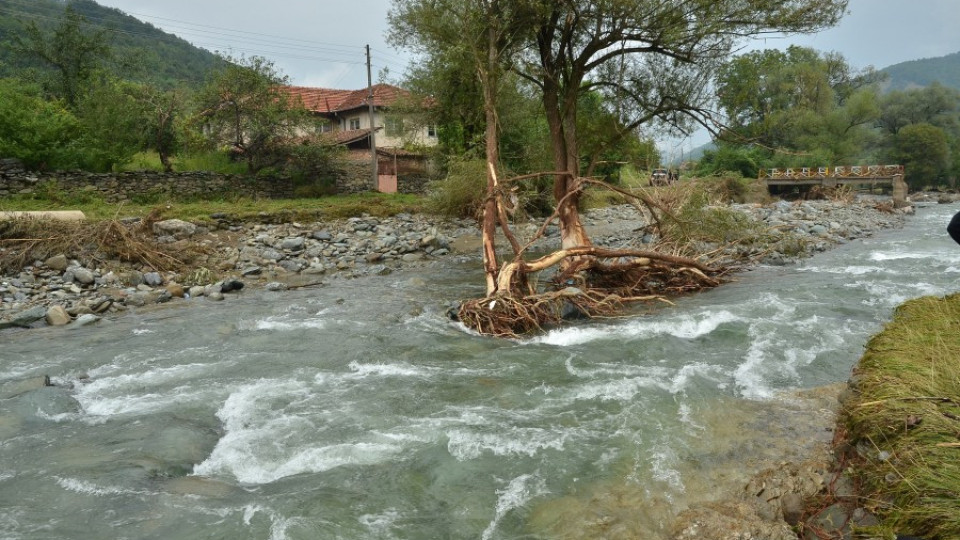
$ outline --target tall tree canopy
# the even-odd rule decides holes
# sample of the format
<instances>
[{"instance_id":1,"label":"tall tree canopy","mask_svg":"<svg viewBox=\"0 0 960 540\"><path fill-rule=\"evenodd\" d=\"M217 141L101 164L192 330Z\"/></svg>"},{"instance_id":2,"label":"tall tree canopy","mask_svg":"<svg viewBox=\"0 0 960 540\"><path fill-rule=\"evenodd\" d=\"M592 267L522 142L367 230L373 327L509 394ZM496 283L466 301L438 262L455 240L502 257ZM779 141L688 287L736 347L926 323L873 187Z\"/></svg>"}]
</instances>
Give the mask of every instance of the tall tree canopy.
<instances>
[{"instance_id":1,"label":"tall tree canopy","mask_svg":"<svg viewBox=\"0 0 960 540\"><path fill-rule=\"evenodd\" d=\"M391 14L395 40L429 57L474 43L487 44L477 50L495 49L500 64L518 73L538 88L548 125L555 172L554 198L560 206L563 247L590 245L576 212L582 161L577 124L581 93L600 91L622 118L623 131L610 134L616 138L656 119L681 129L689 120L707 122L709 95L707 90L714 71L743 38L778 32L798 33L815 31L835 24L846 9L847 0L509 0L478 2L465 0L395 0ZM486 40L486 28L497 26L497 39Z\"/></svg>"},{"instance_id":2,"label":"tall tree canopy","mask_svg":"<svg viewBox=\"0 0 960 540\"><path fill-rule=\"evenodd\" d=\"M197 96L200 111L196 119L205 126L205 131L216 145L229 147L247 162L249 172L254 172L266 166L273 165L279 148L296 136L313 132L320 123L311 117L301 103L294 103L278 88L288 83L288 78L280 73L271 62L259 56L238 59L226 58L228 64L212 77Z\"/></svg>"},{"instance_id":3,"label":"tall tree canopy","mask_svg":"<svg viewBox=\"0 0 960 540\"><path fill-rule=\"evenodd\" d=\"M726 116L729 127L725 139L735 144L745 142L774 150L801 153L830 162L842 162L855 158L879 113L874 85L883 76L871 68L860 70L853 69L838 53L821 53L809 48L791 46L786 51L774 50L754 51L737 57L721 65L717 75L718 101Z\"/></svg>"},{"instance_id":4,"label":"tall tree canopy","mask_svg":"<svg viewBox=\"0 0 960 540\"><path fill-rule=\"evenodd\" d=\"M526 276L559 261L565 275L583 275L602 265L601 257L623 257L594 249L578 215L584 179L604 153L585 151L579 115L584 95L598 92L607 108L619 118L607 136L608 144L631 135L641 126L657 122L682 130L692 121L707 124L710 120L708 87L718 65L736 48L739 40L768 33L812 32L835 24L846 9L847 0L394 0L390 15L394 42L411 48L430 58L462 49L466 54L452 56L474 64L471 69L483 89L487 123L488 197L484 213L485 266L488 296L521 296L528 291ZM497 190L497 128L498 94L505 70L515 72L534 87L543 107L553 164L553 192L561 236L561 251L535 264L523 263L518 243L511 238ZM495 223L500 224L514 248L517 258L497 271L490 254ZM633 265L649 265L649 258L635 258Z\"/></svg>"}]
</instances>

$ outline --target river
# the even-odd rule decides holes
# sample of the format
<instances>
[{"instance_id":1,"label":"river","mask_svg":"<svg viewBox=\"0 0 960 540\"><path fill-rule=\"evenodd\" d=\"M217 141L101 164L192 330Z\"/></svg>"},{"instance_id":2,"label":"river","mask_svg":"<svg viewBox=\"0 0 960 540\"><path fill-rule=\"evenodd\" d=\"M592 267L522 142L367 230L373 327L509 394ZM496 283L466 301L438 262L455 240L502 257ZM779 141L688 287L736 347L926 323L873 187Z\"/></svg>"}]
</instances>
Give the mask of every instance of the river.
<instances>
[{"instance_id":1,"label":"river","mask_svg":"<svg viewBox=\"0 0 960 540\"><path fill-rule=\"evenodd\" d=\"M802 441L829 438L823 403L796 398L796 391L845 381L870 335L879 330L900 301L923 295L940 295L960 289L960 248L944 234L953 206L919 208L904 227L837 247L795 266L758 268L717 289L627 318L588 322L522 341L476 337L443 317L446 304L482 292L478 265L450 263L423 271L332 282L327 286L279 293L251 291L219 303L199 300L192 306L132 313L88 327L53 327L0 334L0 385L47 374L56 385L0 400L0 539L409 539L662 538L671 516L691 502L707 499L757 465L803 447Z\"/></svg>"}]
</instances>

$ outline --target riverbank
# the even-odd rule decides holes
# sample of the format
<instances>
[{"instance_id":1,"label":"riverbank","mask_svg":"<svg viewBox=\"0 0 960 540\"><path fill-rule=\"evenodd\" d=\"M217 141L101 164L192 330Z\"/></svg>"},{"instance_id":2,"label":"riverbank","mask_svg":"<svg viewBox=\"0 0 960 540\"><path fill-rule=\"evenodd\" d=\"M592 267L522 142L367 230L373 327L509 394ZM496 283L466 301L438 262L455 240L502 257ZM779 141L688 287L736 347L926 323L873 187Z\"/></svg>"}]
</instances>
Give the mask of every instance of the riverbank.
<instances>
[{"instance_id":1,"label":"riverbank","mask_svg":"<svg viewBox=\"0 0 960 540\"><path fill-rule=\"evenodd\" d=\"M740 490L715 501L688 509L676 518L672 536L678 540L726 540L746 538L818 540L840 538L859 538L875 540L904 539L960 538L960 472L958 424L960 420L960 334L956 331L960 313L960 293L942 297L921 297L898 306L891 322L870 340L847 385L835 385L784 398L807 403L807 411L820 406L832 414L820 417L821 429L833 434L832 440L797 441L804 449L801 456L784 451L783 462L750 478ZM806 420L816 425L816 417Z\"/></svg>"},{"instance_id":2,"label":"riverbank","mask_svg":"<svg viewBox=\"0 0 960 540\"><path fill-rule=\"evenodd\" d=\"M180 267L161 273L146 265L128 265L117 260L99 260L90 253L44 253L44 257L26 257L27 264L19 268L6 268L0 280L0 328L30 328L47 325L90 324L101 318L162 303L205 300L221 301L245 287L258 287L276 291L307 286L320 286L367 275L387 275L398 269L438 264L449 258L479 260L480 236L473 221L440 219L428 216L402 213L389 217L366 216L319 222L275 222L274 215L259 215L257 222L216 213L204 226L174 219L151 223L152 242L175 254L191 254ZM764 231L762 242L737 246L729 254L731 260L757 260L765 264L782 265L841 243L871 235L878 230L901 225L913 208L895 209L872 198L855 202L824 201L780 202L766 205L733 205L729 208L745 215ZM584 213L584 225L597 245L612 247L642 247L657 240L643 231L646 224L631 206L611 206ZM533 248L542 250L558 242L558 231L554 226ZM519 234L531 236L537 225L519 226ZM0 257L18 248L0 246ZM129 218L130 226L135 226L140 218Z\"/></svg>"}]
</instances>

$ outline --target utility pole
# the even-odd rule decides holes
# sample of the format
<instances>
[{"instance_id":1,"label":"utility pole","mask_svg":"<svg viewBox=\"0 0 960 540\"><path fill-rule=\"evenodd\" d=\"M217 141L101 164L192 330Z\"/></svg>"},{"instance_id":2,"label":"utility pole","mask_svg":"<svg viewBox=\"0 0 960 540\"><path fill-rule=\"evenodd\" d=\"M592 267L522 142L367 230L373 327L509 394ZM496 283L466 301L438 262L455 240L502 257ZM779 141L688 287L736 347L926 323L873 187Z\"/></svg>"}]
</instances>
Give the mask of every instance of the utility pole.
<instances>
[{"instance_id":1,"label":"utility pole","mask_svg":"<svg viewBox=\"0 0 960 540\"><path fill-rule=\"evenodd\" d=\"M379 191L378 170L378 162L375 139L375 118L374 95L372 80L370 46L366 44L366 63L368 83L368 108L370 127L369 139L371 155L372 181L374 190Z\"/></svg>"}]
</instances>

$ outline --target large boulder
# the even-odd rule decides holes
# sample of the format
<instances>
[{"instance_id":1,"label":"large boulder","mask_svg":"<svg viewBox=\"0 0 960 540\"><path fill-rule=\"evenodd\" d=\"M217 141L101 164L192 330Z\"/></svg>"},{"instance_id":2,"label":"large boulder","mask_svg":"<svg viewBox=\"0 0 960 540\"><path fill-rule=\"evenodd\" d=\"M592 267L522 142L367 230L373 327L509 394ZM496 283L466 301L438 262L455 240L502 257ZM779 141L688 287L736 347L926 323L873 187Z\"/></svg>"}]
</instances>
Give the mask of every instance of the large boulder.
<instances>
[{"instance_id":1,"label":"large boulder","mask_svg":"<svg viewBox=\"0 0 960 540\"><path fill-rule=\"evenodd\" d=\"M158 236L171 236L177 239L182 239L192 237L197 231L197 226L191 223L177 219L171 219L154 223L153 228L153 233Z\"/></svg>"}]
</instances>

